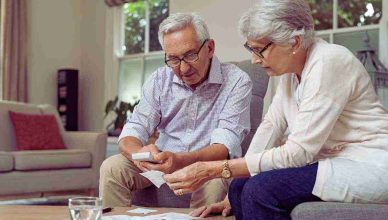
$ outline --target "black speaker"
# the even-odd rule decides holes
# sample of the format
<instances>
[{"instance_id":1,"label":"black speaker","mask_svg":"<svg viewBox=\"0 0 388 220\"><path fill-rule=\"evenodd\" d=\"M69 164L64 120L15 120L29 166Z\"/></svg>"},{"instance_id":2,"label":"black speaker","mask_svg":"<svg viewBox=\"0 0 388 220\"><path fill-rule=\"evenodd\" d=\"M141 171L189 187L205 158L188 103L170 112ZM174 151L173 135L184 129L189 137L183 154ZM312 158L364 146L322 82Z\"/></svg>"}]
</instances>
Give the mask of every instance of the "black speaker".
<instances>
[{"instance_id":1,"label":"black speaker","mask_svg":"<svg viewBox=\"0 0 388 220\"><path fill-rule=\"evenodd\" d=\"M58 111L64 126L66 130L71 131L78 131L78 69L59 69L57 79L57 88L58 100L57 105Z\"/></svg>"}]
</instances>

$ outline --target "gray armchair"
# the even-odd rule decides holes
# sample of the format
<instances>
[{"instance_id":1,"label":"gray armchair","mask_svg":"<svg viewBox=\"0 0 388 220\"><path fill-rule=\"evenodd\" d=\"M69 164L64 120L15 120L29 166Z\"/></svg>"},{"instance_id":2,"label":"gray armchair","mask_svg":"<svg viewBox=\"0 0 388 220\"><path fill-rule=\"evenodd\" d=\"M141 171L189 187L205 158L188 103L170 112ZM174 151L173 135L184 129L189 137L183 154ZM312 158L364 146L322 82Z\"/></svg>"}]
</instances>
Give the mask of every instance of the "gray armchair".
<instances>
[{"instance_id":1,"label":"gray armchair","mask_svg":"<svg viewBox=\"0 0 388 220\"><path fill-rule=\"evenodd\" d=\"M388 219L388 205L376 204L357 204L334 202L308 202L297 205L293 210L290 217L294 220L356 220L381 220Z\"/></svg>"},{"instance_id":2,"label":"gray armchair","mask_svg":"<svg viewBox=\"0 0 388 220\"><path fill-rule=\"evenodd\" d=\"M233 63L246 72L250 77L253 83L252 94L252 99L250 109L251 119L251 128L250 132L244 140L242 144L243 155L245 154L254 135L260 123L261 123L263 107L264 97L266 93L267 89L268 82L269 76L257 65L251 64L251 60L247 60L239 62L235 62ZM188 208L190 204L191 194L186 194L182 196L176 196L165 184L159 189L154 186L149 187L145 189L132 192L132 204L134 205L152 207L169 207Z\"/></svg>"}]
</instances>

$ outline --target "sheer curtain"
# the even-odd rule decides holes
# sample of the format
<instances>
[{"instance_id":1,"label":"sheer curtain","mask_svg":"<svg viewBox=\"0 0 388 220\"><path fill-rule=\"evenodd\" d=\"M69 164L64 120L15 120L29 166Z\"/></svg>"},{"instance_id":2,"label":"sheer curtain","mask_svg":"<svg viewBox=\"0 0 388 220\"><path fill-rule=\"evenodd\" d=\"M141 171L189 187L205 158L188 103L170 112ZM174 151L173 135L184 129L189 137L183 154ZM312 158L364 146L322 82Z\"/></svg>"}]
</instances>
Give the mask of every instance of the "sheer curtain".
<instances>
[{"instance_id":1,"label":"sheer curtain","mask_svg":"<svg viewBox=\"0 0 388 220\"><path fill-rule=\"evenodd\" d=\"M1 0L1 14L0 37L0 63L1 85L1 99L14 101L27 102L27 67L26 38L27 40L26 31L26 24L27 20L26 15L26 0Z\"/></svg>"}]
</instances>

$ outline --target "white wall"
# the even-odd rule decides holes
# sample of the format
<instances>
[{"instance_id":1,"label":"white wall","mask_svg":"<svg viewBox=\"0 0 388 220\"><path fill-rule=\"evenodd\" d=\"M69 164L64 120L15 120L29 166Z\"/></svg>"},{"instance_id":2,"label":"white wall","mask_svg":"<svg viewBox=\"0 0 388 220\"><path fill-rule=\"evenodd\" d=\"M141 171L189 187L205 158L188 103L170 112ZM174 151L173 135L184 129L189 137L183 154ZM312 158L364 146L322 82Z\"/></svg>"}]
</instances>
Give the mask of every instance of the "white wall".
<instances>
[{"instance_id":1,"label":"white wall","mask_svg":"<svg viewBox=\"0 0 388 220\"><path fill-rule=\"evenodd\" d=\"M105 13L106 7L104 1L88 0L27 0L28 26L28 58L29 102L37 104L46 103L56 106L57 100L56 81L57 69L62 68L74 68L79 69L79 130L97 130L103 127L102 119L103 115L104 75L104 55L105 33Z\"/></svg>"},{"instance_id":2,"label":"white wall","mask_svg":"<svg viewBox=\"0 0 388 220\"><path fill-rule=\"evenodd\" d=\"M27 29L28 35L27 39L28 51L28 82L29 102L37 104L46 103L56 105L57 101L56 84L57 69L66 67L79 69L81 65L80 58L81 58L80 25L80 9L78 0L29 0L27 3L28 28Z\"/></svg>"},{"instance_id":3,"label":"white wall","mask_svg":"<svg viewBox=\"0 0 388 220\"><path fill-rule=\"evenodd\" d=\"M104 104L104 97L105 83L104 79L105 59L105 15L107 7L103 0L82 0L81 9L81 68L80 75L79 118L81 119L79 122L80 128L84 130L94 130L103 128Z\"/></svg>"}]
</instances>

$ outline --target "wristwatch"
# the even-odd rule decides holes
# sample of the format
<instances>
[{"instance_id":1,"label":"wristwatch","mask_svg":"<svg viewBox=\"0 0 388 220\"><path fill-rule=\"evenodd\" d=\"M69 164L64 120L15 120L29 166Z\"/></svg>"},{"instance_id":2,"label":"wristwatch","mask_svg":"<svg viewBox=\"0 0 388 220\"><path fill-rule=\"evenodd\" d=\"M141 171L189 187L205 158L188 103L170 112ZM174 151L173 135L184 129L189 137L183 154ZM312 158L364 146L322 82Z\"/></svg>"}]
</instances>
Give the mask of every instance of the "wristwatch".
<instances>
[{"instance_id":1,"label":"wristwatch","mask_svg":"<svg viewBox=\"0 0 388 220\"><path fill-rule=\"evenodd\" d=\"M221 177L225 179L229 179L232 175L231 171L229 167L228 160L225 160L223 164L223 168L221 172Z\"/></svg>"}]
</instances>

